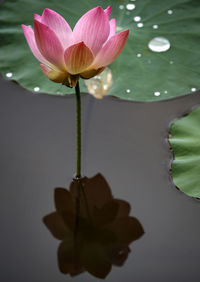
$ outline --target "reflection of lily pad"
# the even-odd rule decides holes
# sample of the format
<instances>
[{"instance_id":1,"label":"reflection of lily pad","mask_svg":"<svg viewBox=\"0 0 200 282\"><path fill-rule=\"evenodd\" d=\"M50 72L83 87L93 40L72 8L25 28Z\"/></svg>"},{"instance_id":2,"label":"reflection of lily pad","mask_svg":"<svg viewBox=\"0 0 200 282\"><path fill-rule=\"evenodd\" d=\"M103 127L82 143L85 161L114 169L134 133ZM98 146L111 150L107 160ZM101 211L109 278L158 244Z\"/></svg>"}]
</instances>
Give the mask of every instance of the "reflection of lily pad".
<instances>
[{"instance_id":1,"label":"reflection of lily pad","mask_svg":"<svg viewBox=\"0 0 200 282\"><path fill-rule=\"evenodd\" d=\"M173 123L170 130L171 135L169 140L174 154L175 159L172 164L172 174L173 180L176 186L182 191L186 194L193 197L200 198L200 106L194 110L187 116L180 119Z\"/></svg>"},{"instance_id":2,"label":"reflection of lily pad","mask_svg":"<svg viewBox=\"0 0 200 282\"><path fill-rule=\"evenodd\" d=\"M12 1L14 0L5 0L1 6L0 15L0 34L1 38L0 45L0 67L1 71L4 75L17 81L24 87L33 91L54 94L69 94L74 92L72 90L52 82L42 75L39 64L30 52L23 35L21 28L22 23L28 25L33 24L33 13L41 14L44 8L48 7L55 10L66 18L70 25L73 27L82 14L94 7L100 5L105 9L108 5L112 5L112 12L111 17L117 18L117 32L129 28L130 30L130 35L126 45L122 53L116 61L112 63L110 67L113 74L113 85L109 91L108 94L125 99L139 101L149 101L166 99L189 93L193 89L199 88L200 66L200 50L199 52L200 40L199 28L200 24L200 9L199 0L167 0L163 1L157 0L130 1L126 0L104 0L100 1L94 0L86 0L76 1L67 0L63 1L59 0L55 1L51 0L36 1L24 0ZM155 37L163 37L170 41L171 48L165 52L157 53L148 49L148 43ZM82 91L87 91L82 81L81 86Z\"/></svg>"}]
</instances>

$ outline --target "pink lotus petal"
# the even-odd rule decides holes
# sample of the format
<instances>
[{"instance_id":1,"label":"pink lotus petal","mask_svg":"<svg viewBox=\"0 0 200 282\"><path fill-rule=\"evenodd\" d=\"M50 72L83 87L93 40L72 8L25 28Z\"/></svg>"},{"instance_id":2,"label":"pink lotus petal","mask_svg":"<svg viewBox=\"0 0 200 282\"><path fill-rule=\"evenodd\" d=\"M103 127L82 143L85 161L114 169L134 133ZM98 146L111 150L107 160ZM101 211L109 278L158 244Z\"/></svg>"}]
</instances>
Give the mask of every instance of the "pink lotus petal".
<instances>
[{"instance_id":1,"label":"pink lotus petal","mask_svg":"<svg viewBox=\"0 0 200 282\"><path fill-rule=\"evenodd\" d=\"M92 63L94 58L92 53L88 47L83 43L85 42L81 42L71 46L66 50L64 55L66 67L67 67L67 71L71 74L78 74L82 72L87 69L88 66Z\"/></svg>"},{"instance_id":2,"label":"pink lotus petal","mask_svg":"<svg viewBox=\"0 0 200 282\"><path fill-rule=\"evenodd\" d=\"M104 11L106 14L109 20L110 17L111 11L111 6L108 6Z\"/></svg>"},{"instance_id":3,"label":"pink lotus petal","mask_svg":"<svg viewBox=\"0 0 200 282\"><path fill-rule=\"evenodd\" d=\"M111 37L106 43L97 55L94 62L91 67L92 68L99 68L108 65L114 61L121 52L125 44L128 37L129 31L130 30L125 30Z\"/></svg>"},{"instance_id":4,"label":"pink lotus petal","mask_svg":"<svg viewBox=\"0 0 200 282\"><path fill-rule=\"evenodd\" d=\"M102 67L98 69L93 69L87 70L81 73L80 72L80 77L84 79L89 79L101 73L105 68L106 67Z\"/></svg>"},{"instance_id":5,"label":"pink lotus petal","mask_svg":"<svg viewBox=\"0 0 200 282\"><path fill-rule=\"evenodd\" d=\"M72 32L71 28L63 17L54 11L46 8L43 12L42 17L42 23L48 26L51 30L55 32L56 35L62 44L64 49L65 49L71 45L72 41Z\"/></svg>"},{"instance_id":6,"label":"pink lotus petal","mask_svg":"<svg viewBox=\"0 0 200 282\"><path fill-rule=\"evenodd\" d=\"M48 77L48 73L53 69L50 69L48 66L41 64L40 65L42 71L45 75L46 76Z\"/></svg>"},{"instance_id":7,"label":"pink lotus petal","mask_svg":"<svg viewBox=\"0 0 200 282\"><path fill-rule=\"evenodd\" d=\"M33 54L36 58L39 61L45 64L50 65L50 64L42 55L38 49L37 45L35 41L35 38L33 29L31 27L24 25L22 25L22 30L23 28L24 35L31 50Z\"/></svg>"},{"instance_id":8,"label":"pink lotus petal","mask_svg":"<svg viewBox=\"0 0 200 282\"><path fill-rule=\"evenodd\" d=\"M34 14L34 20L36 20L40 22L42 22L42 17L40 15L36 14Z\"/></svg>"},{"instance_id":9,"label":"pink lotus petal","mask_svg":"<svg viewBox=\"0 0 200 282\"><path fill-rule=\"evenodd\" d=\"M110 23L110 32L108 40L109 38L110 40L110 36L111 37L116 34L116 19L111 19L109 23Z\"/></svg>"},{"instance_id":10,"label":"pink lotus petal","mask_svg":"<svg viewBox=\"0 0 200 282\"><path fill-rule=\"evenodd\" d=\"M64 63L64 59L63 57L64 51L62 46L56 35L50 28L36 20L34 20L34 30L35 38L37 45L38 48L42 55L50 62L58 68L62 70L66 69L65 68Z\"/></svg>"},{"instance_id":11,"label":"pink lotus petal","mask_svg":"<svg viewBox=\"0 0 200 282\"><path fill-rule=\"evenodd\" d=\"M109 35L110 31L110 27L108 18L106 14L102 8L100 7L96 7L85 14L83 15L76 25L73 32L74 38L74 42L77 43L83 41L92 51L95 56L101 48L104 43L107 39Z\"/></svg>"},{"instance_id":12,"label":"pink lotus petal","mask_svg":"<svg viewBox=\"0 0 200 282\"><path fill-rule=\"evenodd\" d=\"M41 64L40 65L42 71L45 75L46 76L51 80L58 83L63 83L66 78L68 74L66 73L55 70L50 69L48 66Z\"/></svg>"}]
</instances>

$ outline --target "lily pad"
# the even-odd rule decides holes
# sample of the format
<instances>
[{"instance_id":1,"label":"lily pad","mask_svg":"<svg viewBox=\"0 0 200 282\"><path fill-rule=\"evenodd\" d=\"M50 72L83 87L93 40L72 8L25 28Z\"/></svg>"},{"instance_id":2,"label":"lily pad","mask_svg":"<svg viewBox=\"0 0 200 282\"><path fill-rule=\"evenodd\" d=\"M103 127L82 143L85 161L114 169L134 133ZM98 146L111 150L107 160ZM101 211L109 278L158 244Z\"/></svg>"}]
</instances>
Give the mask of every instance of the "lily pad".
<instances>
[{"instance_id":1,"label":"lily pad","mask_svg":"<svg viewBox=\"0 0 200 282\"><path fill-rule=\"evenodd\" d=\"M65 0L20 0L16 1L12 0L6 0L1 4L0 15L0 69L4 76L16 81L24 87L32 91L59 95L72 94L74 90L52 82L42 75L39 64L32 54L28 47L21 29L21 24L29 25L33 25L33 13L41 14L43 10L47 7L56 11L62 15L73 28L79 18L88 10L96 6L100 5L105 9L108 5L112 6L111 18L117 18L117 32L126 29L130 29L130 34L126 45L121 54L110 66L113 77L113 84L107 95L112 95L124 99L136 101L155 101L167 99L186 94L199 88L200 82L200 34L199 30L200 24L200 9L199 0L145 0L141 1L121 0L81 0L77 1ZM163 52L154 52L148 48L148 43L155 37L163 37L169 41L170 48ZM83 81L81 83L81 91L88 92Z\"/></svg>"},{"instance_id":2,"label":"lily pad","mask_svg":"<svg viewBox=\"0 0 200 282\"><path fill-rule=\"evenodd\" d=\"M169 141L171 145L174 155L174 160L172 164L172 174L173 180L176 186L182 191L186 194L193 197L200 198L200 106L194 110L190 114L174 122L171 127L170 132L170 136Z\"/></svg>"}]
</instances>

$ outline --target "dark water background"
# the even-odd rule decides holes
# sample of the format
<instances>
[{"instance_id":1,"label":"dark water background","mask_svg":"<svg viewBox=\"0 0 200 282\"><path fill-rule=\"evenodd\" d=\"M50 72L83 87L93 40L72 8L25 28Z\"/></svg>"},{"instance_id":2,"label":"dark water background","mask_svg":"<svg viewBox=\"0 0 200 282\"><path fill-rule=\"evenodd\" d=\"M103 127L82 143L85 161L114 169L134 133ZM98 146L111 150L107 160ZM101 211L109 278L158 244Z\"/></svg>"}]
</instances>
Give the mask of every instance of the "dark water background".
<instances>
[{"instance_id":1,"label":"dark water background","mask_svg":"<svg viewBox=\"0 0 200 282\"><path fill-rule=\"evenodd\" d=\"M145 231L145 235L131 245L132 251L123 267L114 267L105 280L111 282L128 281L141 282L200 282L200 222L199 201L186 196L175 188L169 176L169 169L172 156L167 140L169 124L175 119L188 112L193 107L200 104L200 93L194 93L187 96L168 101L153 103L138 103L122 101L108 96L102 100L95 100L91 95L82 95L83 125L83 169L84 175L91 177L100 172L106 179L111 187L114 196L127 201L132 205L131 214L139 219ZM1 78L0 83L0 231L0 282L32 282L101 281L85 273L73 279L60 273L58 269L56 252L59 241L53 238L42 222L43 216L55 210L53 200L54 188L59 186L68 188L75 171L76 148L75 129L75 96L61 97L42 95L28 92L16 84Z\"/></svg>"}]
</instances>

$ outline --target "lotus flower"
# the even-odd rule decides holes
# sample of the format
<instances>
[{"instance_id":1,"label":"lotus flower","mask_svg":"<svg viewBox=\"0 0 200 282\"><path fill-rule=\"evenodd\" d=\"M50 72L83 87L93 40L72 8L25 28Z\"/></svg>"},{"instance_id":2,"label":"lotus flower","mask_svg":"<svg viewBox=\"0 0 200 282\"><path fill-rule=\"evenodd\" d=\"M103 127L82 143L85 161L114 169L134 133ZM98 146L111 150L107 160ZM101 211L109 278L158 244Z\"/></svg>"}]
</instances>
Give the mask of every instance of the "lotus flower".
<instances>
[{"instance_id":1,"label":"lotus flower","mask_svg":"<svg viewBox=\"0 0 200 282\"><path fill-rule=\"evenodd\" d=\"M109 20L111 10L110 6L104 10L100 7L93 8L81 17L74 27L73 31L63 17L54 11L46 8L43 12L42 16L35 14L34 17L34 29L28 26L22 25L22 28L26 39L31 50L34 55L41 63L40 67L44 74L52 81L63 84L70 87L76 86L79 77L84 79L88 79L103 71L106 66L114 61L121 52L126 42L130 30L125 30L116 34L116 20L114 19Z\"/></svg>"}]
</instances>

